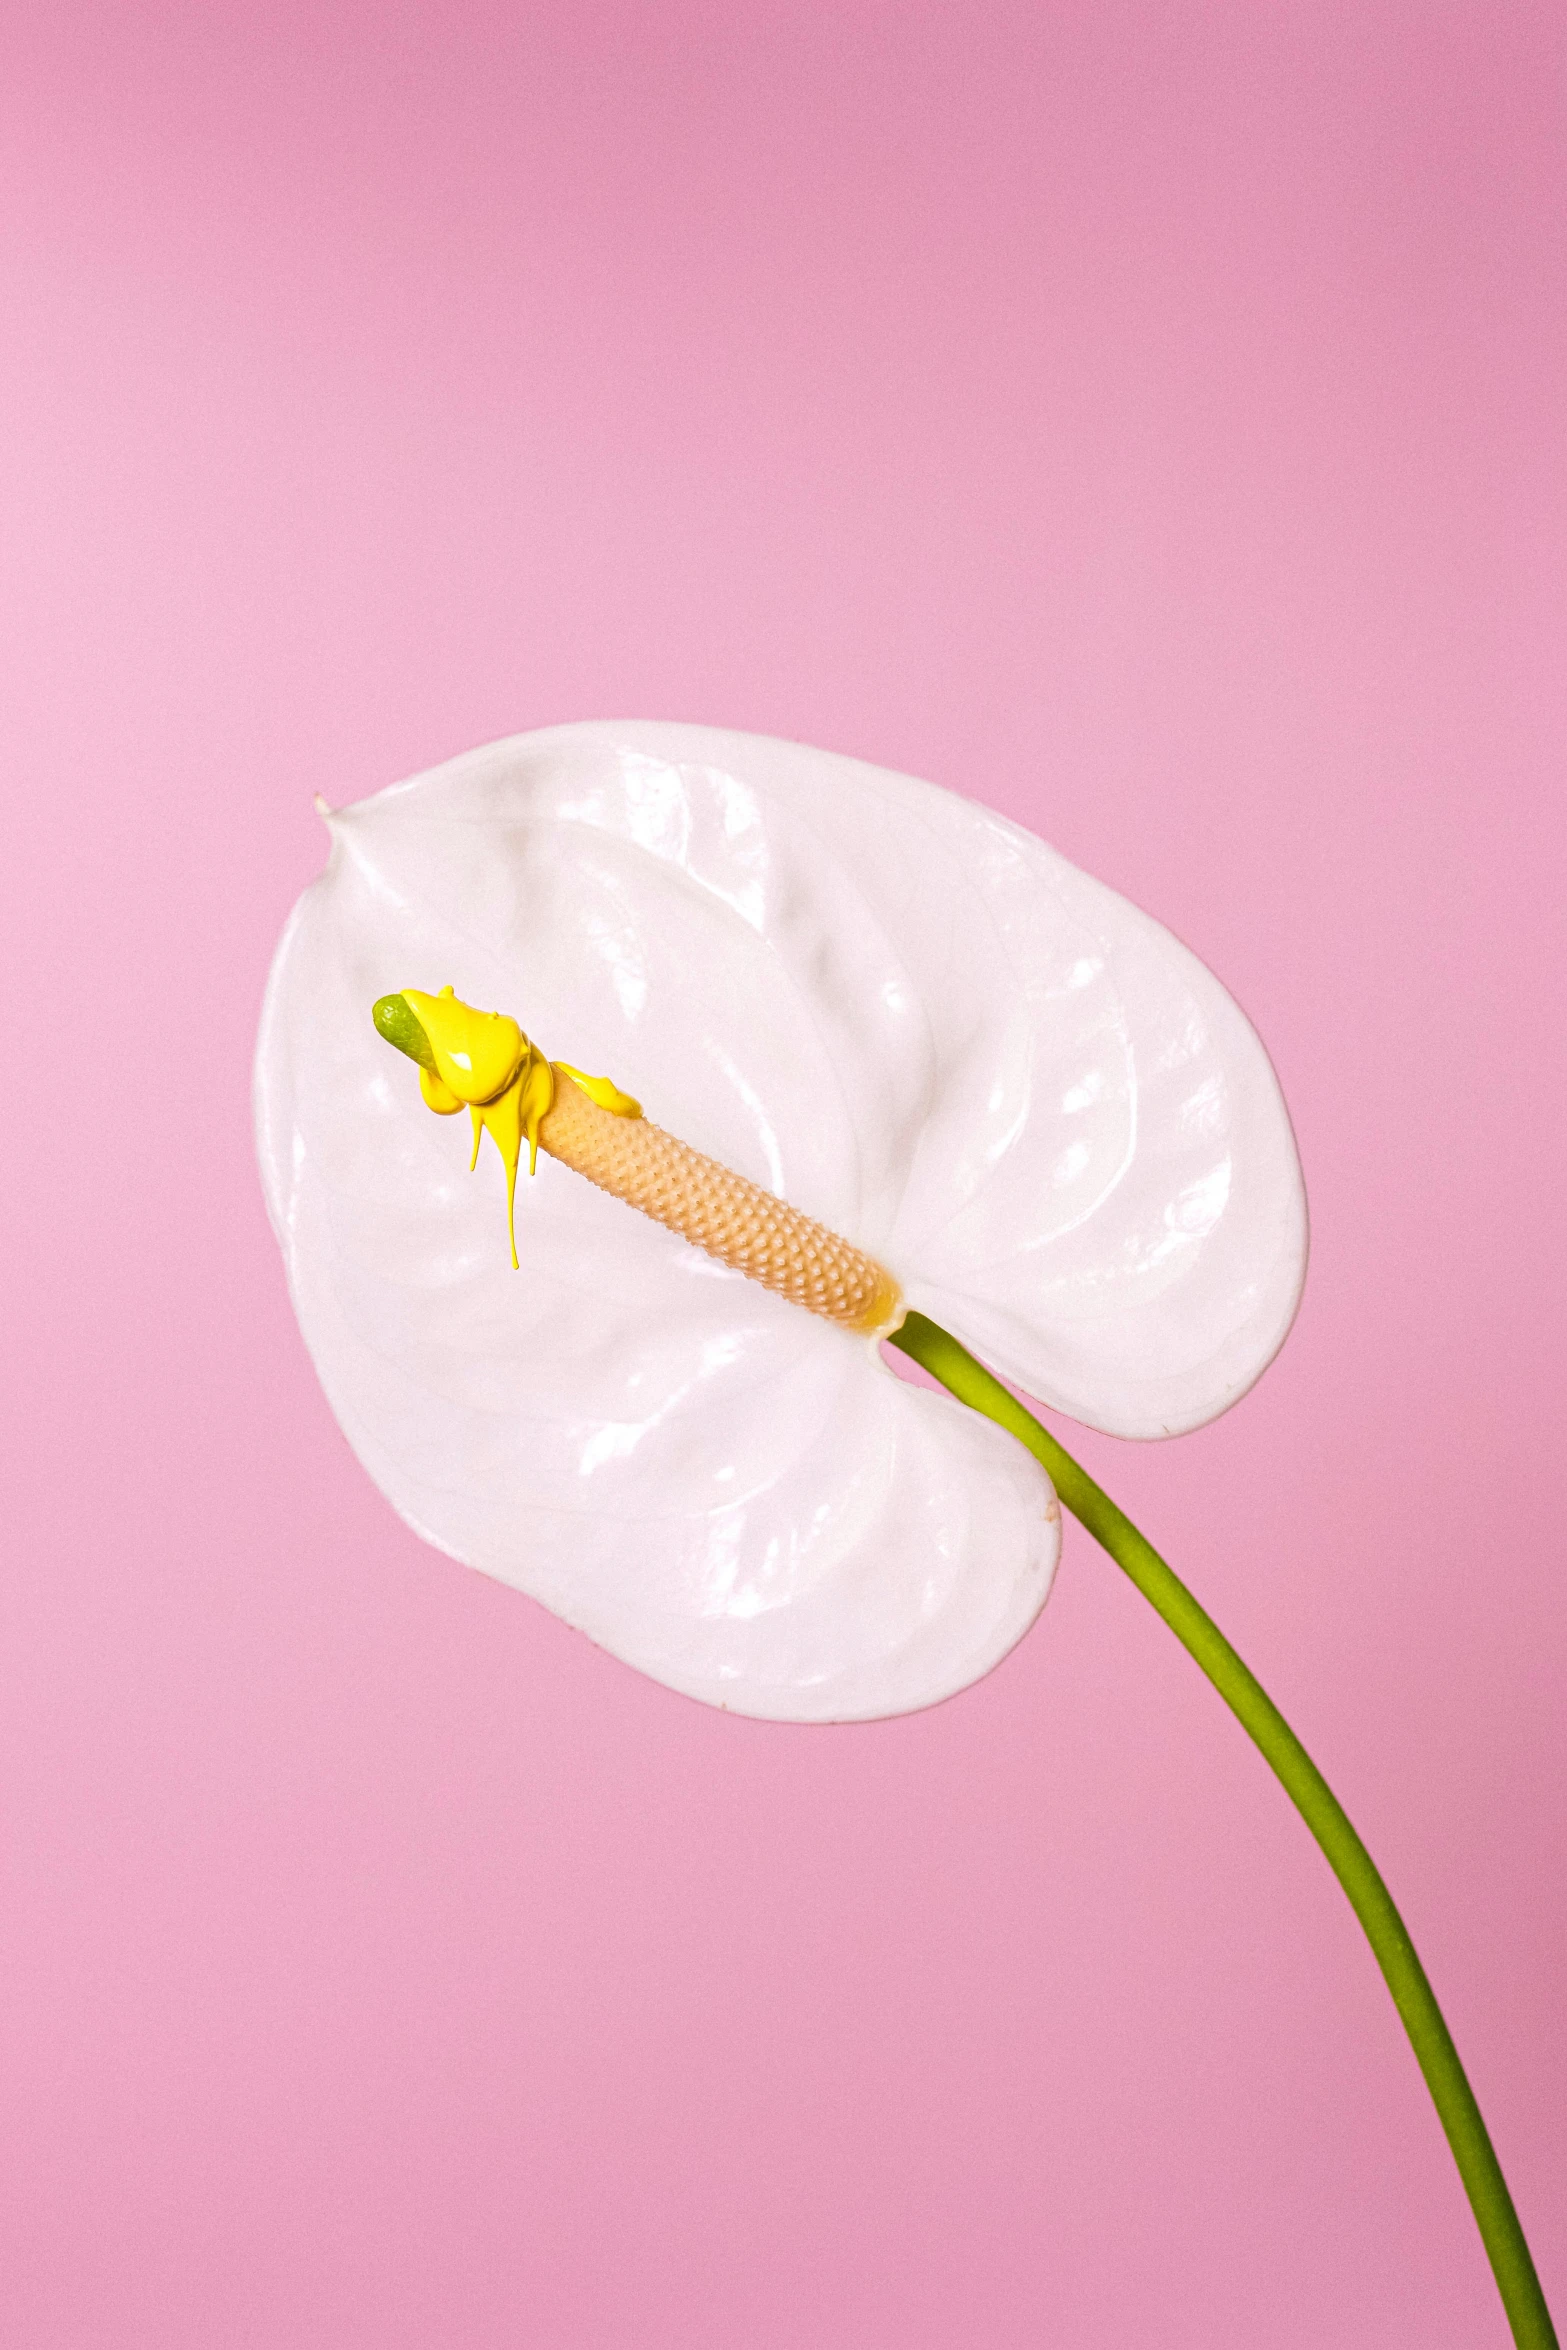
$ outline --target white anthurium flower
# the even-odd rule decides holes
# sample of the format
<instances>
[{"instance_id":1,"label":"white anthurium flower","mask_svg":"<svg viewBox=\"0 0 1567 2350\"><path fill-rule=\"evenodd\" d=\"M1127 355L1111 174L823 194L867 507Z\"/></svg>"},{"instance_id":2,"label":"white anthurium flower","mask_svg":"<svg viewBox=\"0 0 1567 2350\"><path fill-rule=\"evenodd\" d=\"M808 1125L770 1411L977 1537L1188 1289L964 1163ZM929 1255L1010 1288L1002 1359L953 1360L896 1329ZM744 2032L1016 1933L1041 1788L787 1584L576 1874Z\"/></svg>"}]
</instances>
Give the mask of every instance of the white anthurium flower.
<instances>
[{"instance_id":1,"label":"white anthurium flower","mask_svg":"<svg viewBox=\"0 0 1567 2350\"><path fill-rule=\"evenodd\" d=\"M509 1262L500 1158L487 1152L470 1178L461 1133L424 1109L414 1071L376 1036L370 1004L394 989L441 989L514 1016L545 1053L613 1077L657 1123L855 1243L992 1369L1056 1410L1122 1437L1176 1435L1224 1411L1271 1360L1295 1313L1307 1252L1304 1194L1286 1111L1260 1040L1219 982L1161 926L1008 821L943 789L835 755L744 735L663 723L554 728L484 748L331 816L331 858L289 920L267 991L255 1074L260 1160L300 1322L332 1406L359 1459L402 1516L434 1545L528 1592L618 1656L678 1690L753 1716L836 1721L894 1714L945 1698L996 1664L1044 1604L1059 1549L1059 1513L1044 1470L990 1420L894 1375L877 1345L768 1292L544 1157L516 1204L520 1273Z\"/></svg>"}]
</instances>

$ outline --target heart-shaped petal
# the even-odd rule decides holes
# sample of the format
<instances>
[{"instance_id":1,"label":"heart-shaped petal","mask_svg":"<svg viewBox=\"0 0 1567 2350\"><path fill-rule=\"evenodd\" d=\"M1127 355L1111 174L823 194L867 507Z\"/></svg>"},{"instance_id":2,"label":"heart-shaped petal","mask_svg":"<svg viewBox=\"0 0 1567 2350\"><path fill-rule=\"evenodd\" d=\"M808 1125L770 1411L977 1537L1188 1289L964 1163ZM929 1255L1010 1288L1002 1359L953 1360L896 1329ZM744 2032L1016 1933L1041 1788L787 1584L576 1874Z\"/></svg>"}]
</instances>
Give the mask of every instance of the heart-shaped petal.
<instances>
[{"instance_id":1,"label":"heart-shaped petal","mask_svg":"<svg viewBox=\"0 0 1567 2350\"><path fill-rule=\"evenodd\" d=\"M1262 1047L1222 989L1165 931L1009 824L930 786L794 746L689 727L601 724L555 730L486 748L338 815L328 870L296 908L270 981L256 1071L261 1162L302 1325L336 1413L376 1482L432 1542L528 1590L629 1662L690 1693L752 1713L835 1720L900 1711L950 1694L1004 1655L1043 1602L1059 1541L1052 1494L1036 1464L986 1422L894 1378L871 1346L784 1304L548 1162L518 1204L519 1276L505 1251L499 1160L467 1176L460 1141L373 1032L368 1006L393 988L442 986L516 1017L546 1052L613 1076L662 1124L857 1242L1001 1372L1099 1425L1143 1435L1210 1417L1256 1376L1288 1327L1304 1260L1304 1208L1289 1128Z\"/></svg>"}]
</instances>

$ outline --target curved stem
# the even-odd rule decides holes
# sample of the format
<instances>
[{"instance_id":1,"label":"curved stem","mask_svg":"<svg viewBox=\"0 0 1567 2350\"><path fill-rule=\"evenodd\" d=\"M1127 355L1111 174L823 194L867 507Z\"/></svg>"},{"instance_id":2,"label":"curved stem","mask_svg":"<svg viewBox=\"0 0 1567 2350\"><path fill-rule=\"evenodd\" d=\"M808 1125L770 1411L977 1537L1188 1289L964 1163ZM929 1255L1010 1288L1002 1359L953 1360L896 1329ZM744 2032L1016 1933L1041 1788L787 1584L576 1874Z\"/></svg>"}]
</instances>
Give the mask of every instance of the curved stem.
<instances>
[{"instance_id":1,"label":"curved stem","mask_svg":"<svg viewBox=\"0 0 1567 2350\"><path fill-rule=\"evenodd\" d=\"M913 1311L890 1339L963 1402L994 1420L1023 1443L1048 1472L1059 1497L1138 1587L1206 1674L1264 1755L1315 1837L1358 1917L1399 2011L1464 2182L1518 2350L1558 2350L1557 2338L1530 2252L1486 2128L1440 2008L1396 1906L1362 1841L1306 1750L1243 1661L1179 1578L1112 1501L1034 1417L945 1330Z\"/></svg>"}]
</instances>

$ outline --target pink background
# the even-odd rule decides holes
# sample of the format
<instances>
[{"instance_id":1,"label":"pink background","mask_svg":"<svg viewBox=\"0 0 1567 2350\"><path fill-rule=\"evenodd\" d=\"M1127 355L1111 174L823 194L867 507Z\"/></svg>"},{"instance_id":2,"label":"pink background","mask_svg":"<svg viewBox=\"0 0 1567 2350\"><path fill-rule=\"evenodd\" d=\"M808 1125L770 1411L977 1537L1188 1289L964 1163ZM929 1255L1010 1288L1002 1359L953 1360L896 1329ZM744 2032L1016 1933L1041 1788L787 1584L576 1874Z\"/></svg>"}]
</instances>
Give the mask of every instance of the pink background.
<instances>
[{"instance_id":1,"label":"pink background","mask_svg":"<svg viewBox=\"0 0 1567 2350\"><path fill-rule=\"evenodd\" d=\"M808 739L932 776L1012 813L1173 925L1238 992L1271 1046L1296 1118L1315 1214L1313 1277L1285 1356L1233 1417L1178 1445L1082 1449L1215 1610L1309 1741L1384 1864L1448 2009L1559 2311L1567 2304L1567 1609L1562 1585L1564 326L1564 14L1520 5L516 7L14 7L1 100L6 1292L5 1850L2 2333L19 2350L253 2345L1158 2350L1471 2350L1506 2333L1415 2064L1343 1901L1260 1761L1146 1607L1079 1533L1044 1622L990 1682L928 1717L825 1734L728 1720L668 1695L402 1529L348 1457L302 1353L251 1164L248 1058L272 943L325 846L313 813L498 733L578 715L684 716Z\"/></svg>"}]
</instances>

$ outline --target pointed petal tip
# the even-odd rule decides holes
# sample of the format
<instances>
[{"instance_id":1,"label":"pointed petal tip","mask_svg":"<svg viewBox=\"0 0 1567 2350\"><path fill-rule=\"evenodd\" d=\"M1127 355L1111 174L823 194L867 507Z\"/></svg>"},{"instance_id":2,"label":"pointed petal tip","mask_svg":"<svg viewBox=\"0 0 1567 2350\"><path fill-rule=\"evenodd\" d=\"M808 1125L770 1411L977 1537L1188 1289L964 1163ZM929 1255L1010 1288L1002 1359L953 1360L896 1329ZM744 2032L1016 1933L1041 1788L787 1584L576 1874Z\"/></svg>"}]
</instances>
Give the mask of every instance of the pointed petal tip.
<instances>
[{"instance_id":1,"label":"pointed petal tip","mask_svg":"<svg viewBox=\"0 0 1567 2350\"><path fill-rule=\"evenodd\" d=\"M313 796L313 808L330 830L337 812L331 806L322 794L318 793Z\"/></svg>"}]
</instances>

